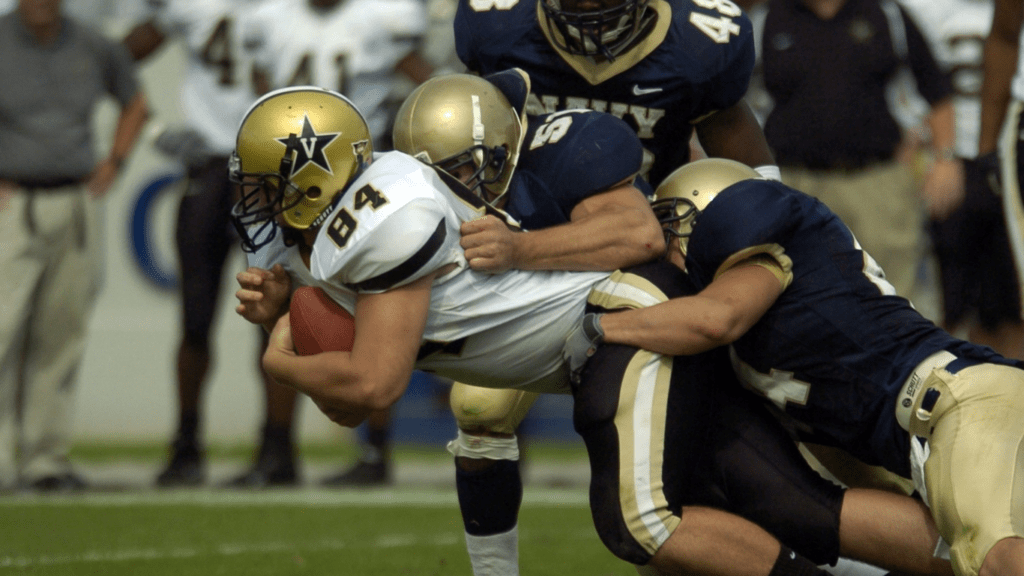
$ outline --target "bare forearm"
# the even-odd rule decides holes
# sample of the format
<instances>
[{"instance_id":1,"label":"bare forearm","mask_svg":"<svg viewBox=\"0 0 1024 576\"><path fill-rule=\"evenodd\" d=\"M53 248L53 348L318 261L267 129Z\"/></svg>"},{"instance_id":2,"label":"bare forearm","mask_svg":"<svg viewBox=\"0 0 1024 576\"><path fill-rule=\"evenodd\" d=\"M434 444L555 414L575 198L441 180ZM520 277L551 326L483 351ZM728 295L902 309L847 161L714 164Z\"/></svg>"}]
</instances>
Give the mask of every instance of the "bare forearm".
<instances>
[{"instance_id":1,"label":"bare forearm","mask_svg":"<svg viewBox=\"0 0 1024 576\"><path fill-rule=\"evenodd\" d=\"M772 270L760 265L739 265L725 272L697 295L673 299L652 307L605 315L600 319L606 342L630 345L669 355L691 355L734 342L749 330L767 311L782 292L783 285Z\"/></svg>"},{"instance_id":2,"label":"bare forearm","mask_svg":"<svg viewBox=\"0 0 1024 576\"><path fill-rule=\"evenodd\" d=\"M997 0L993 21L992 30L986 41L984 49L984 77L981 95L982 106L979 142L979 155L995 151L1010 97L1010 86L1017 66L1018 56L1018 45L1017 41L1021 23L1020 2L1013 0Z\"/></svg>"},{"instance_id":3,"label":"bare forearm","mask_svg":"<svg viewBox=\"0 0 1024 576\"><path fill-rule=\"evenodd\" d=\"M614 212L605 212L593 215L584 220L563 225L516 235L517 268L528 270L565 270L608 271L645 262L664 255L665 249L664 237L652 215L629 209Z\"/></svg>"},{"instance_id":4,"label":"bare forearm","mask_svg":"<svg viewBox=\"0 0 1024 576\"><path fill-rule=\"evenodd\" d=\"M140 91L131 102L124 107L118 121L110 153L110 157L120 164L126 159L135 145L144 126L149 117L149 109L144 96Z\"/></svg>"},{"instance_id":5,"label":"bare forearm","mask_svg":"<svg viewBox=\"0 0 1024 576\"><path fill-rule=\"evenodd\" d=\"M667 355L691 355L706 351L729 342L727 331L715 328L714 314L695 305L694 298L680 298L651 307L607 314L601 318L601 326L604 331L604 341L608 343L628 345Z\"/></svg>"},{"instance_id":6,"label":"bare forearm","mask_svg":"<svg viewBox=\"0 0 1024 576\"><path fill-rule=\"evenodd\" d=\"M350 411L374 411L389 407L400 398L405 389L408 378L392 377L387 373L368 371L359 367L350 352L326 352L309 356L268 355L264 360L264 367L275 380L309 396L320 404Z\"/></svg>"},{"instance_id":7,"label":"bare forearm","mask_svg":"<svg viewBox=\"0 0 1024 576\"><path fill-rule=\"evenodd\" d=\"M742 100L733 107L716 112L696 125L698 139L708 156L732 159L754 167L776 164L759 123L747 104Z\"/></svg>"},{"instance_id":8,"label":"bare forearm","mask_svg":"<svg viewBox=\"0 0 1024 576\"><path fill-rule=\"evenodd\" d=\"M932 146L936 153L936 158L941 158L943 152L948 149L953 149L955 145L955 115L952 96L935 104L928 115L928 122L932 136Z\"/></svg>"}]
</instances>

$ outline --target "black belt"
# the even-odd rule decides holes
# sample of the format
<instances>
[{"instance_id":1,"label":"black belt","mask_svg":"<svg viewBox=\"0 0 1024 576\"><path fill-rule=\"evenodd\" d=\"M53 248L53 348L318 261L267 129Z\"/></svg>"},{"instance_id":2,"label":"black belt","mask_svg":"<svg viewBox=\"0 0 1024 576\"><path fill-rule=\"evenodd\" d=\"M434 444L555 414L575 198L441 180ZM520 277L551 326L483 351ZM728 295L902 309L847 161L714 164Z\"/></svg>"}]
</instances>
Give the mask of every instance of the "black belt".
<instances>
[{"instance_id":1,"label":"black belt","mask_svg":"<svg viewBox=\"0 0 1024 576\"><path fill-rule=\"evenodd\" d=\"M51 179L29 180L14 180L15 184L21 188L32 191L46 191L81 185L85 180L84 176L83 178L63 178Z\"/></svg>"}]
</instances>

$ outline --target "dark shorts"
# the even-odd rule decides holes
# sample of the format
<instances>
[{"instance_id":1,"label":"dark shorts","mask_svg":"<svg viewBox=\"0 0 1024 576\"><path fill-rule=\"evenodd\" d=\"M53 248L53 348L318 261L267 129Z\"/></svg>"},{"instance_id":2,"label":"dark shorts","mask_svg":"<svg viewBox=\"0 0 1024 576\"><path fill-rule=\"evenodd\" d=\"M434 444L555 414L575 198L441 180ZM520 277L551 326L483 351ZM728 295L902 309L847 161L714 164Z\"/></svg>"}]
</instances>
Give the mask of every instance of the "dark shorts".
<instances>
[{"instance_id":1,"label":"dark shorts","mask_svg":"<svg viewBox=\"0 0 1024 576\"><path fill-rule=\"evenodd\" d=\"M753 394L741 389L733 373L725 348L698 355L672 358L625 346L603 345L586 364L581 381L574 389L574 427L585 441L591 464L590 502L593 517L601 540L616 556L635 564L646 564L679 523L682 508L691 504L725 509L761 525L788 546L817 563L833 563L839 555L838 528L844 490L820 477L803 459L789 435Z\"/></svg>"},{"instance_id":2,"label":"dark shorts","mask_svg":"<svg viewBox=\"0 0 1024 576\"><path fill-rule=\"evenodd\" d=\"M235 199L232 185L227 178L227 157L216 157L201 166L189 170L188 189L179 206L176 229L176 245L179 259L184 329L184 337L191 345L202 347L208 346L211 327L217 308L226 259L232 247L239 242L230 221L230 213Z\"/></svg>"},{"instance_id":3,"label":"dark shorts","mask_svg":"<svg viewBox=\"0 0 1024 576\"><path fill-rule=\"evenodd\" d=\"M1006 321L1018 322L1021 317L1019 290L1014 261L1008 239L1002 199L992 192L985 180L986 176L972 160L965 162L965 199L960 208L944 221L931 223L930 229L933 246L939 266L943 298L943 321L948 326L955 326L975 314L982 328L993 330Z\"/></svg>"}]
</instances>

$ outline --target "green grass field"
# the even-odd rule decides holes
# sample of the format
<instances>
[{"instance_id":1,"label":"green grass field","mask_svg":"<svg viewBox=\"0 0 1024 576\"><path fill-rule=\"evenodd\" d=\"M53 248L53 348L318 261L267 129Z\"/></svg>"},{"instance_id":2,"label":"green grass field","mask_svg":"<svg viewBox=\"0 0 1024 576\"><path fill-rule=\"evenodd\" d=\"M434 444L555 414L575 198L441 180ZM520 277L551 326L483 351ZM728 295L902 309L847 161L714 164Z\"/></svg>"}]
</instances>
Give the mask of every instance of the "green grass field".
<instances>
[{"instance_id":1,"label":"green grass field","mask_svg":"<svg viewBox=\"0 0 1024 576\"><path fill-rule=\"evenodd\" d=\"M307 482L300 488L245 491L217 488L158 490L144 484L92 489L80 494L56 495L9 493L0 496L0 573L55 575L321 575L471 575L454 488L404 481L385 489L324 489ZM600 576L634 576L634 568L614 558L600 543L589 518L584 481L567 487L549 487L527 482L520 519L520 549L522 574L531 576L576 574ZM153 460L153 467L159 467L160 450L89 447L76 450L77 460L96 470L115 465L126 455L135 462ZM532 466L558 465L584 457L575 449L536 447L530 455ZM400 451L396 456L397 466L448 462L434 452ZM303 450L304 460L315 463L320 456L314 450ZM233 449L219 452L229 458Z\"/></svg>"}]
</instances>

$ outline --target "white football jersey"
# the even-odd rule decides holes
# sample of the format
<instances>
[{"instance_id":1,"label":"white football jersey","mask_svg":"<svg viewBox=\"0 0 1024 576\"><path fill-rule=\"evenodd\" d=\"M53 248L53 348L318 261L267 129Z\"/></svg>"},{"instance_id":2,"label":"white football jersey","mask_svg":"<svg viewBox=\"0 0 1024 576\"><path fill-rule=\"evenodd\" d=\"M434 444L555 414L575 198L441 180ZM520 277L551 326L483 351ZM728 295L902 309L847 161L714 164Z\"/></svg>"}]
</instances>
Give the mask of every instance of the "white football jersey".
<instances>
[{"instance_id":1,"label":"white football jersey","mask_svg":"<svg viewBox=\"0 0 1024 576\"><path fill-rule=\"evenodd\" d=\"M245 36L257 50L257 65L267 72L273 89L298 85L314 85L337 91L347 96L364 115L373 137L377 140L389 128L387 111L382 107L397 82L395 69L399 62L418 47L427 29L427 14L422 0L346 0L330 10L318 10L309 6L307 0L274 0L253 14L251 31Z\"/></svg>"},{"instance_id":2,"label":"white football jersey","mask_svg":"<svg viewBox=\"0 0 1024 576\"><path fill-rule=\"evenodd\" d=\"M460 244L460 224L489 212L497 214L464 189L455 191L444 184L433 169L401 152L390 152L374 156L374 161L347 190L324 223L313 246L309 270L303 264L297 248L285 246L280 236L249 258L250 265L269 268L280 261L291 274L295 285L320 285L349 312L354 312L356 297L359 292L377 293L400 286L453 263L456 269L433 281L430 309L417 368L477 386L524 389L542 392L568 393L568 372L560 355L567 336L580 321L590 289L610 275L603 272L512 271L502 274L486 274L469 269Z\"/></svg>"},{"instance_id":3,"label":"white football jersey","mask_svg":"<svg viewBox=\"0 0 1024 576\"><path fill-rule=\"evenodd\" d=\"M984 44L991 26L994 4L992 0L900 0L928 41L938 64L950 72L955 93L954 104L956 119L956 150L959 157L970 158L976 157L980 125L980 93L983 74L982 68Z\"/></svg>"},{"instance_id":4,"label":"white football jersey","mask_svg":"<svg viewBox=\"0 0 1024 576\"><path fill-rule=\"evenodd\" d=\"M251 81L251 57L242 42L243 19L263 0L148 0L156 26L169 38L180 38L187 46L188 56L181 94L182 110L188 124L202 135L214 153L226 156L233 150L239 124L256 97Z\"/></svg>"},{"instance_id":5,"label":"white football jersey","mask_svg":"<svg viewBox=\"0 0 1024 576\"><path fill-rule=\"evenodd\" d=\"M1018 41L1018 51L1017 70L1011 84L1011 95L1014 100L1020 101L1024 101L1024 57L1020 57L1024 52L1024 28L1022 28Z\"/></svg>"}]
</instances>

